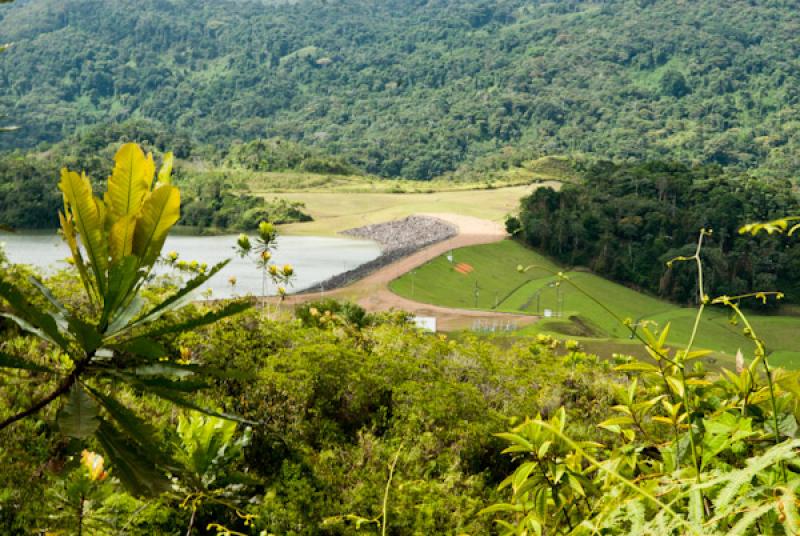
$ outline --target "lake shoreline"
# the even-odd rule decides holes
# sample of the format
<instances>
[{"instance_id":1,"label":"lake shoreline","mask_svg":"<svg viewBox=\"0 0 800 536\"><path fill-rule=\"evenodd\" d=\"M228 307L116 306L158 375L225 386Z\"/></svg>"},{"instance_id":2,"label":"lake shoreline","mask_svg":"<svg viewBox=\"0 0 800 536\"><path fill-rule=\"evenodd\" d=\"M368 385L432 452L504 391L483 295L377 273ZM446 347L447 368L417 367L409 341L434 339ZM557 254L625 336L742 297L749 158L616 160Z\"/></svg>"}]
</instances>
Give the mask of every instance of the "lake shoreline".
<instances>
[{"instance_id":1,"label":"lake shoreline","mask_svg":"<svg viewBox=\"0 0 800 536\"><path fill-rule=\"evenodd\" d=\"M455 225L436 217L411 215L403 219L359 227L343 231L339 234L349 237L374 241L380 245L382 252L380 256L349 271L337 274L326 280L301 290L296 293L322 292L343 287L362 279L376 271L397 261L409 256L426 247L455 237L459 231Z\"/></svg>"},{"instance_id":2,"label":"lake shoreline","mask_svg":"<svg viewBox=\"0 0 800 536\"><path fill-rule=\"evenodd\" d=\"M376 242L354 237L293 236L283 235L278 238L277 247L273 253L273 262L279 265L293 265L296 276L293 287L297 289L308 287L341 273L350 271L379 257L383 252ZM234 234L211 236L174 234L169 236L163 248L163 252L177 251L180 260L211 266L230 258L230 263L204 287L212 290L212 297L223 299L250 294L256 296L262 295L262 273L252 258L241 258L236 254L235 247L238 235ZM28 265L45 274L52 274L68 267L66 260L70 255L68 246L55 232L41 230L33 232L0 233L0 243L6 245L3 249L10 264ZM277 289L270 285L266 289L269 295L277 294ZM161 267L159 273L169 273L169 267Z\"/></svg>"}]
</instances>

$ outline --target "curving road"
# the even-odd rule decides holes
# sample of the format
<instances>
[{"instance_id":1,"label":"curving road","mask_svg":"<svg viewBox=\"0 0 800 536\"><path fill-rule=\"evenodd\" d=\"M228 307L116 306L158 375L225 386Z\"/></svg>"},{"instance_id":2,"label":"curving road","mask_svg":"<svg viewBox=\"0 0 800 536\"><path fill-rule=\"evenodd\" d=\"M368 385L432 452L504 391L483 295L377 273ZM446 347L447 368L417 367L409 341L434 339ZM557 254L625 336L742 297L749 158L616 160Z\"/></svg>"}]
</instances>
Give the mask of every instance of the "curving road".
<instances>
[{"instance_id":1,"label":"curving road","mask_svg":"<svg viewBox=\"0 0 800 536\"><path fill-rule=\"evenodd\" d=\"M497 242L508 237L502 225L496 222L468 216L446 213L423 213L418 215L438 218L454 225L458 228L458 234L452 238L429 246L393 263L381 268L364 278L345 287L329 291L292 295L285 300L285 304L296 304L323 297L347 298L354 301L369 311L384 311L392 308L404 310L420 316L432 316L437 318L438 328L445 331L471 328L476 321L510 323L519 327L530 324L539 319L535 316L507 313L442 307L410 300L397 295L389 290L388 285L392 280L453 249L469 246Z\"/></svg>"}]
</instances>

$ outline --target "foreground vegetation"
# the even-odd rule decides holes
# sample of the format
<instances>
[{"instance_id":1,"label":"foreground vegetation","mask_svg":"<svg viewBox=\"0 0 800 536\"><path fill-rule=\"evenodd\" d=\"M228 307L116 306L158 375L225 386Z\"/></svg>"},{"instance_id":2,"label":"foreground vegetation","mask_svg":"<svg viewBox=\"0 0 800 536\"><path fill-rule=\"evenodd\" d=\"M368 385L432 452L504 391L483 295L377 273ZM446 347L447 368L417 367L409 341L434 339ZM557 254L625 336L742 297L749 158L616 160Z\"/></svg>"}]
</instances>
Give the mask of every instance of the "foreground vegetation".
<instances>
[{"instance_id":1,"label":"foreground vegetation","mask_svg":"<svg viewBox=\"0 0 800 536\"><path fill-rule=\"evenodd\" d=\"M119 148L104 197L94 196L89 178L64 169L59 187L63 193L62 232L71 249L74 268L42 281L22 267L9 266L0 254L0 442L0 528L6 534L213 534L229 536L281 534L686 534L794 534L798 533L800 376L771 367L760 332L738 306L741 299L777 299L774 291L712 298L707 294L701 252L709 232L702 229L695 253L672 261L695 266L699 306L686 344L677 350L669 346L670 324L655 328L622 321L650 355L647 362L623 355L603 360L582 351L578 341L563 343L544 335L514 343L466 335L457 341L416 330L404 313L368 314L356 305L328 300L300 305L292 319L250 309L248 300L208 305L192 303L190 293L222 267L196 270L186 282L179 276L154 276L165 238L180 216L180 190L172 184L170 154L157 173L154 158L132 143ZM753 351L737 356L734 370L709 373L696 346L706 307L726 306L742 324ZM242 234L237 245L242 255L253 255L265 277L291 278L293 269L269 264L277 230L263 221L255 243ZM527 250L507 241L495 246L494 262L524 257ZM749 227L752 232L793 233L789 219ZM481 259L473 250L456 252L461 267ZM521 265L515 273L520 280L542 267ZM570 274L557 273L557 283L573 283Z\"/></svg>"},{"instance_id":2,"label":"foreground vegetation","mask_svg":"<svg viewBox=\"0 0 800 536\"><path fill-rule=\"evenodd\" d=\"M354 516L381 521L388 464L398 455L388 502L388 528L397 534L490 533L491 517L477 515L481 508L501 497L493 490L511 467L501 454L502 443L491 434L507 427L507 418L557 407L563 400L573 400L576 414L594 413L601 420L608 410L589 402L609 396L607 386L587 380L568 387L550 380L567 377L566 371L545 345L534 344L541 357L532 358L530 343L503 350L478 338L457 342L418 333L399 316L349 318L339 313L322 322L269 321L257 313L248 313L169 343L169 348L192 364L199 363L225 371L250 371L246 378L214 380L201 397L204 403L254 422L241 456L200 476L219 490L198 498L195 524L201 534L212 521L249 534L375 534L377 522L367 523L356 529ZM5 534L26 533L33 527L73 533L77 517L70 515L72 505L53 500L50 489L84 471L77 461L83 448L100 450L93 441L64 441L52 420L53 413L47 413L3 432L2 529ZM132 498L115 480L121 468L106 457L105 495L94 495L84 515L99 533L115 534L124 525L127 534L184 533L192 515L192 500L182 509L183 497L174 493L143 501ZM168 454L194 448L178 430L183 414L155 398L124 390L117 395L138 412L151 414L148 423L158 431L152 440ZM24 406L26 400L12 398L12 383L45 380L40 372L4 375L4 412ZM4 332L4 349L35 360L35 345L11 332ZM229 503L255 519L251 528L224 506ZM43 467L34 485L22 485L38 467ZM232 474L240 474L239 485L228 486ZM313 304L324 319L326 304ZM231 440L243 437L245 424ZM539 383L541 390L528 389L531 382ZM203 446L204 453L215 448L213 443Z\"/></svg>"}]
</instances>

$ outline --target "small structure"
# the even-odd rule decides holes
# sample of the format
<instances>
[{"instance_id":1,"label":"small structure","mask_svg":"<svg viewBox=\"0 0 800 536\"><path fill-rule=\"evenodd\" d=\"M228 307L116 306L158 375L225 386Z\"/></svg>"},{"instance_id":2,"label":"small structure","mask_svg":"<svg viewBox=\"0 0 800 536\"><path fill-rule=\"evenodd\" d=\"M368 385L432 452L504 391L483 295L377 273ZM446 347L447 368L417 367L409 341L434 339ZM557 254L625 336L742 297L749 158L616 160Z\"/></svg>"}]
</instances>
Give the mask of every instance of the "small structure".
<instances>
[{"instance_id":1,"label":"small structure","mask_svg":"<svg viewBox=\"0 0 800 536\"><path fill-rule=\"evenodd\" d=\"M435 333L437 332L437 321L436 317L415 316L411 319L416 327L424 331Z\"/></svg>"}]
</instances>

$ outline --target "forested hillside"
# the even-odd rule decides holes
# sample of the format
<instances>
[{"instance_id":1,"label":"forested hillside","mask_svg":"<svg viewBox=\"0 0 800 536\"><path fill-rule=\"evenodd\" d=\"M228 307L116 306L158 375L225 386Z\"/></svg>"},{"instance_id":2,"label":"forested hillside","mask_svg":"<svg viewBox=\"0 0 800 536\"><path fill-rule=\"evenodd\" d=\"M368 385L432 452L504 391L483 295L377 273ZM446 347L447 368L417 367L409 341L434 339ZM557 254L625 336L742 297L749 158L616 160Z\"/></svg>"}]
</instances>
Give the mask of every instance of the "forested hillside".
<instances>
[{"instance_id":1,"label":"forested hillside","mask_svg":"<svg viewBox=\"0 0 800 536\"><path fill-rule=\"evenodd\" d=\"M700 229L710 229L714 232L706 237L703 255L706 271L706 289L712 295L741 295L752 289L783 291L789 300L796 303L800 297L800 247L796 240L782 236L756 239L739 231L747 222L773 219L800 212L800 205L789 181L771 181L721 174L717 166L689 168L680 164L657 162L617 165L606 162L596 164L585 172L585 182L567 185L558 192L544 187L522 201L519 220L510 217L507 225L512 232L519 231L525 241L570 266L585 266L602 275L681 303L697 300L695 273L674 269L667 261L680 256L691 256L695 250Z\"/></svg>"},{"instance_id":2,"label":"forested hillside","mask_svg":"<svg viewBox=\"0 0 800 536\"><path fill-rule=\"evenodd\" d=\"M626 0L600 2L507 0L312 0L274 4L254 1L126 0L30 0L0 7L1 40L15 42L14 52L0 58L0 109L24 129L0 140L6 148L61 140L82 126L139 116L158 120L172 132L189 133L195 142L227 146L233 141L280 137L316 147L370 173L425 179L459 168L486 169L543 154L587 153L607 158L672 159L758 169L758 173L789 177L800 168L800 39L796 1Z\"/></svg>"}]
</instances>

